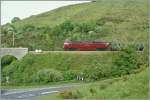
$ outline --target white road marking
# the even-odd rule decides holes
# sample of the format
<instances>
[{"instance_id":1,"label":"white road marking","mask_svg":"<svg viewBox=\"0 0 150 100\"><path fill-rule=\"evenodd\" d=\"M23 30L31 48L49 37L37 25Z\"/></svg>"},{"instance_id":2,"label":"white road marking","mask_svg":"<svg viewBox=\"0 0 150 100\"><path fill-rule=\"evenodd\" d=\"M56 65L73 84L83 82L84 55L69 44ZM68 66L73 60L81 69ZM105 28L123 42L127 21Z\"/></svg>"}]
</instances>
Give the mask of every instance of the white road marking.
<instances>
[{"instance_id":1,"label":"white road marking","mask_svg":"<svg viewBox=\"0 0 150 100\"><path fill-rule=\"evenodd\" d=\"M48 92L44 92L40 93L44 95L45 94L46 94L58 92L60 91L50 91Z\"/></svg>"},{"instance_id":2,"label":"white road marking","mask_svg":"<svg viewBox=\"0 0 150 100\"><path fill-rule=\"evenodd\" d=\"M27 96L36 96L34 94L30 94Z\"/></svg>"},{"instance_id":3,"label":"white road marking","mask_svg":"<svg viewBox=\"0 0 150 100\"><path fill-rule=\"evenodd\" d=\"M24 95L18 96L18 98L22 98L29 97L35 96L32 94L27 94L29 95Z\"/></svg>"}]
</instances>

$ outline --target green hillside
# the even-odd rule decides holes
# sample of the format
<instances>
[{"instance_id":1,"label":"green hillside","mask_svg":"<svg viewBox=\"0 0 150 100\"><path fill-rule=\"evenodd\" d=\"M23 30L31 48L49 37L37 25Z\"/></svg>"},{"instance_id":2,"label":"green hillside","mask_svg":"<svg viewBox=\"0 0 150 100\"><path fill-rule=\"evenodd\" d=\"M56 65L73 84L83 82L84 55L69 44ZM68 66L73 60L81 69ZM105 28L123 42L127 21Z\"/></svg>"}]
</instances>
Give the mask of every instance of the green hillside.
<instances>
[{"instance_id":1,"label":"green hillside","mask_svg":"<svg viewBox=\"0 0 150 100\"><path fill-rule=\"evenodd\" d=\"M91 71L97 70L96 67L96 66L101 68L105 71L104 67L105 65L105 68L109 68L104 72L109 73L111 66L108 65L112 63L112 58L107 58L107 56L111 56L114 54L110 52L105 52L87 53L69 53L59 53L51 52L49 53L44 53L38 54L30 53L27 55L21 60L14 61L14 62L7 66L3 66L2 70L3 74L4 77L9 76L11 77L10 83L13 84L24 84L22 83L28 84L33 83L38 84L42 83L47 84L53 82L62 81L60 80L49 80L49 75L52 72L54 72L54 77L59 77L58 75L59 73L62 78L63 76L63 81L74 80L76 80L76 76L79 75L84 72L88 74L90 74ZM48 79L40 79L38 78L40 74L41 73L46 74L42 77L45 78L47 77ZM46 71L49 70L53 70L49 72ZM5 79L4 82L5 84ZM48 81L43 81L46 80ZM94 68L95 66L95 70Z\"/></svg>"},{"instance_id":2,"label":"green hillside","mask_svg":"<svg viewBox=\"0 0 150 100\"><path fill-rule=\"evenodd\" d=\"M147 43L148 37L148 0L98 0L97 2L93 2L68 6L63 7L47 12L38 15L34 15L29 17L22 20L18 20L12 23L7 24L2 26L2 47L12 47L12 32L16 33L15 34L15 47L27 47L31 50L39 49L46 50L63 50L63 42L67 39L77 41L91 41L95 40L100 41L106 41L125 44L130 43Z\"/></svg>"},{"instance_id":3,"label":"green hillside","mask_svg":"<svg viewBox=\"0 0 150 100\"><path fill-rule=\"evenodd\" d=\"M88 84L84 84L78 87L71 89L65 90L64 92L60 93L48 94L50 95L39 97L39 99L37 100L47 100L52 99L56 100L65 99L82 99L86 100L93 99L137 99L148 100L148 81L149 81L148 74L148 69L146 68L141 72L137 74L133 74L128 76L124 76L120 78L110 79L109 79L102 81L97 82Z\"/></svg>"},{"instance_id":4,"label":"green hillside","mask_svg":"<svg viewBox=\"0 0 150 100\"><path fill-rule=\"evenodd\" d=\"M84 82L89 82L115 77L138 72L136 70L140 69L143 66L147 67L148 65L148 60L147 49L141 52L138 52L131 48L128 48L122 51L114 51L88 52L70 52L51 52L35 53L31 52L24 57L20 60L16 60L10 57L3 57L1 61L2 61L2 81L3 85L24 85L37 84L35 85L42 84L47 84L55 82L74 81L81 81L77 79L78 75L80 77L84 77ZM6 77L10 77L9 83L6 82Z\"/></svg>"}]
</instances>

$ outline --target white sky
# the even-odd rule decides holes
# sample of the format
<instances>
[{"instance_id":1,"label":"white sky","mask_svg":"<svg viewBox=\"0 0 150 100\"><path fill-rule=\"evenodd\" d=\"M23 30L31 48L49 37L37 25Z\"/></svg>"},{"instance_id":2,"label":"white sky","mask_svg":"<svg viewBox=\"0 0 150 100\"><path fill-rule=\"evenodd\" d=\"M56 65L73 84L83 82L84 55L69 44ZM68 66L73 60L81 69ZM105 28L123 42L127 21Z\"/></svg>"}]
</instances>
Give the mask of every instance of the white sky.
<instances>
[{"instance_id":1,"label":"white sky","mask_svg":"<svg viewBox=\"0 0 150 100\"><path fill-rule=\"evenodd\" d=\"M56 8L68 5L81 3L88 2L90 1L1 1L1 23L2 25L6 23L11 21L12 18L17 17L21 18L22 19L26 17L30 17L29 16L38 14L51 10L56 9Z\"/></svg>"}]
</instances>

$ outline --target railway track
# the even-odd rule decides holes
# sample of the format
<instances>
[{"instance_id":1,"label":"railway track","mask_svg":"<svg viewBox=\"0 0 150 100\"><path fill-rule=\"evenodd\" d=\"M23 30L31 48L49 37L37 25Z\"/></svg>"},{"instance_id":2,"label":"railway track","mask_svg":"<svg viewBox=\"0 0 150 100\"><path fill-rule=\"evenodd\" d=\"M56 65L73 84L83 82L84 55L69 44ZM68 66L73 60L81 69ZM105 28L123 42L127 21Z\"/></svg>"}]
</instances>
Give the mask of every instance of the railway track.
<instances>
[{"instance_id":1,"label":"railway track","mask_svg":"<svg viewBox=\"0 0 150 100\"><path fill-rule=\"evenodd\" d=\"M79 54L77 53L81 54L79 53L83 54L87 54L100 53L107 53L118 52L120 51L40 51L42 52L29 51L29 53L36 54L40 54L53 53L75 53Z\"/></svg>"}]
</instances>

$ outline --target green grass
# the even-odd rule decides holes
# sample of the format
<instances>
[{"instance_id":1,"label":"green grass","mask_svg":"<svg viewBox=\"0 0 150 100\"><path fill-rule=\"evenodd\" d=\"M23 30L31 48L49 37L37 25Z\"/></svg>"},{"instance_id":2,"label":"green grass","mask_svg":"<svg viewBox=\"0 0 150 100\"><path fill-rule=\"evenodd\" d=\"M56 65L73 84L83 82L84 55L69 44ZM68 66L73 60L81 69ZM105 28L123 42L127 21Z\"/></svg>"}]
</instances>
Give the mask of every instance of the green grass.
<instances>
[{"instance_id":1,"label":"green grass","mask_svg":"<svg viewBox=\"0 0 150 100\"><path fill-rule=\"evenodd\" d=\"M55 50L63 50L63 43L65 39L71 38L76 34L78 34L77 32L65 33L67 35L63 35L62 36L63 32L59 33L59 36L50 31L57 25L59 25L64 22L64 21L69 20L73 23L91 23L95 22L99 19L107 18L106 19L106 23L101 28L103 32L98 32L94 38L94 40L105 41L107 41L112 42L112 41L124 43L147 43L148 39L148 0L98 0L97 2L93 2L89 3L79 4L68 6L63 7L37 15L31 16L13 24L16 29L16 30L21 33L14 36L16 36L15 43L16 47L22 46L24 47L28 47L30 51L31 50L39 49L46 50L53 50L52 47ZM12 38L11 34L6 34L8 35L3 34L5 35L2 35L2 45L5 47L11 47L12 45ZM22 31L23 29L26 25L29 25L37 28L36 30L32 29L29 30L31 31ZM86 34L84 38L84 39L91 38L88 33L85 33ZM113 21L109 20L110 19L116 19L116 21ZM117 20L124 20L120 22L117 22ZM55 37L59 39L56 39L56 40L52 37ZM45 27L46 27L51 29L45 29ZM80 32L79 34L84 34L84 33ZM102 35L105 34L105 36Z\"/></svg>"},{"instance_id":2,"label":"green grass","mask_svg":"<svg viewBox=\"0 0 150 100\"><path fill-rule=\"evenodd\" d=\"M75 73L79 73L86 69L92 68L93 67L103 65L101 64L107 65L112 63L112 57L113 53L111 52L105 52L87 53L86 52L80 53L76 52L72 53L56 52L58 53L51 52L45 53L36 54L31 52L30 53L20 60L15 61L10 64L9 66L5 66L2 70L4 76L8 76L12 77L10 78L13 83L13 80L15 84L21 86L19 85L23 85L24 82L26 84L33 83L37 76L37 73L41 70L46 69L48 68L57 70L63 73L63 72L70 71L74 71ZM40 84L37 82L35 82L35 84ZM109 59L108 57L109 55Z\"/></svg>"},{"instance_id":3,"label":"green grass","mask_svg":"<svg viewBox=\"0 0 150 100\"><path fill-rule=\"evenodd\" d=\"M48 51L38 54L31 52L23 58L10 64L9 66L5 66L2 70L4 77L10 76L10 84L1 84L6 86L3 88L20 88L23 84L23 88L29 87L34 85L39 86L45 85L44 83L40 83L36 81L38 74L37 74L40 70L47 69L54 69L62 73L69 71L74 71L78 76L81 72L85 72L88 70L91 75L93 70L93 69L97 67L99 72L111 74L111 69L114 68L112 61L114 59L114 55L120 52L81 52L47 52L50 50L63 50L63 43L65 39L72 38L79 34L83 36L83 40L94 38L94 40L104 41L128 44L133 43L148 43L148 0L99 0L96 2L67 6L63 7L37 15L31 16L13 24L17 31L15 37L15 47L26 47L30 50L40 49ZM148 71L145 71L136 75L130 75L126 82L122 79L118 81L114 80L102 81L86 85L82 85L78 90L80 91L83 96L82 98L125 98L146 98L147 96L146 91L147 87L145 87L148 82L142 83L145 78L146 81L145 73ZM99 32L90 33L91 29L89 32L73 32L73 31L65 33L59 31L59 34L55 34L52 30L55 29L56 25L60 25L68 20L75 24L89 23L91 25L99 20L99 19L103 21L102 19L106 19L105 24L101 26L97 25L95 28L99 27ZM12 47L12 34L5 33L7 34L2 34L2 47ZM140 52L138 59L138 63L146 64L148 60L146 58L147 53ZM64 80L59 82L48 82L47 85L60 84L65 84ZM53 94L45 98L59 98L58 94ZM91 91L97 91L96 93L92 94L89 93L89 89ZM23 29L27 26L32 26L27 30ZM102 85L102 88L108 87L100 91L99 89ZM73 81L67 81L68 83ZM113 92L117 90L119 92ZM71 90L76 92L76 90ZM91 37L91 35L95 37ZM113 82L113 84L109 84ZM130 83L134 83L133 85ZM124 86L121 85L124 84Z\"/></svg>"},{"instance_id":4,"label":"green grass","mask_svg":"<svg viewBox=\"0 0 150 100\"><path fill-rule=\"evenodd\" d=\"M82 85L78 87L73 88L65 91L64 93L67 93L69 91L73 93L74 96L76 91L78 91L78 94L76 94L81 96L81 98L79 96L79 99L112 99L146 99L148 100L148 84L149 80L148 73L148 67L141 72L136 74L133 74L114 79L108 79L106 80L93 83ZM60 97L60 93L56 93L54 94L50 94L46 96L40 96L38 100L45 100L54 99L52 100L59 99L63 99L61 98ZM91 91L95 91L96 92L91 92Z\"/></svg>"},{"instance_id":5,"label":"green grass","mask_svg":"<svg viewBox=\"0 0 150 100\"><path fill-rule=\"evenodd\" d=\"M49 51L40 53L30 52L25 56L22 59L14 61L9 65L5 66L2 67L2 75L3 75L2 79L4 84L1 85L8 87L19 86L27 86L51 84L55 84L67 81L68 83L72 81L74 81L78 82L77 80L77 76L82 76L85 78L85 82L109 78L111 77L117 77L117 75L115 76L115 73L119 72L118 76L123 74L124 73L123 69L125 70L126 70L127 63L123 68L119 70L118 69L113 63L116 58L120 52L120 51L111 52L107 51L99 52L82 52L78 51L72 52L74 51L64 52L60 51L62 52L55 51L55 52L54 52ZM134 72L134 69L142 67L140 65L147 64L146 53L145 51L138 53L138 59L137 57L133 58L137 61L138 67L129 68L127 72L130 73ZM10 80L9 84L4 83L6 82L5 77L6 77L9 76ZM136 55L137 53L135 53L135 57Z\"/></svg>"},{"instance_id":6,"label":"green grass","mask_svg":"<svg viewBox=\"0 0 150 100\"><path fill-rule=\"evenodd\" d=\"M20 27L25 24L31 24L35 26L45 26L43 25L53 26L61 23L67 19L72 19L70 20L81 22L86 21L97 19L105 15L112 15L117 14L114 16L118 16L121 17L121 15L123 15L122 17L126 19L130 19L130 17L134 20L130 20L132 21L140 21L133 18L135 16L136 18L143 17L141 18L146 18L148 14L147 12L148 8L148 4L147 6L148 1L146 0L131 0L133 1L128 0L124 1L114 0L98 0L97 2L93 3L76 4L76 5L67 6L56 9L52 11L50 11L37 15L27 18L22 21L15 24L18 27Z\"/></svg>"}]
</instances>

